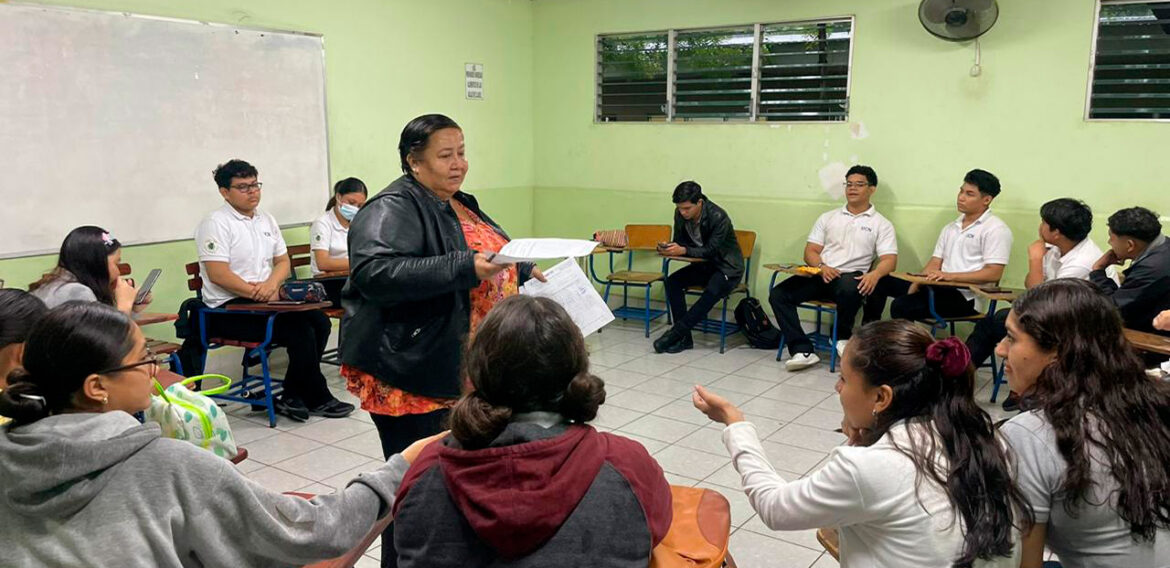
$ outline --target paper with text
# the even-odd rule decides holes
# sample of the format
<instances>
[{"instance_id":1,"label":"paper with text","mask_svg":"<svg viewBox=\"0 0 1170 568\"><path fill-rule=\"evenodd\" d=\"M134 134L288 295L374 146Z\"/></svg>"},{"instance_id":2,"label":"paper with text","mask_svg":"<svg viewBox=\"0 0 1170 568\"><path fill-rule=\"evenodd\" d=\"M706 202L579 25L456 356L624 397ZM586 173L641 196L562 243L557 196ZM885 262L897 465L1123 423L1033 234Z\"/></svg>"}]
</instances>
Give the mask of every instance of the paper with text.
<instances>
[{"instance_id":1,"label":"paper with text","mask_svg":"<svg viewBox=\"0 0 1170 568\"><path fill-rule=\"evenodd\" d=\"M521 294L550 298L562 306L568 313L573 321L580 329L583 336L589 336L616 318L575 260L571 258L565 260L544 272L547 282L543 283L533 279L524 284L520 290Z\"/></svg>"},{"instance_id":2,"label":"paper with text","mask_svg":"<svg viewBox=\"0 0 1170 568\"><path fill-rule=\"evenodd\" d=\"M511 240L493 257L492 262L496 264L507 264L531 261L540 259L573 258L591 255L598 243L587 240L552 238L528 238Z\"/></svg>"}]
</instances>

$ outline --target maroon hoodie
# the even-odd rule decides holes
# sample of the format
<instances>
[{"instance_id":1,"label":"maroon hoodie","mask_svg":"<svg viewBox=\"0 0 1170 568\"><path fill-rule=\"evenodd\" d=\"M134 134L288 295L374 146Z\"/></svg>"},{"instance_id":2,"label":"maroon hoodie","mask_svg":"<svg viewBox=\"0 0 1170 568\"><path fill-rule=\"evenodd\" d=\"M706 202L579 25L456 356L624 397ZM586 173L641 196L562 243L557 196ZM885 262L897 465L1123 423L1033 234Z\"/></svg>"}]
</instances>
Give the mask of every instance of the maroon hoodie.
<instances>
[{"instance_id":1,"label":"maroon hoodie","mask_svg":"<svg viewBox=\"0 0 1170 568\"><path fill-rule=\"evenodd\" d=\"M451 437L426 449L413 464L400 487L395 509L395 540L399 554L399 566L471 566L502 561L507 565L564 565L597 563L646 567L652 549L665 535L671 523L671 492L659 466L639 443L582 425L543 427L530 423L512 423L487 449L463 451Z\"/></svg>"}]
</instances>

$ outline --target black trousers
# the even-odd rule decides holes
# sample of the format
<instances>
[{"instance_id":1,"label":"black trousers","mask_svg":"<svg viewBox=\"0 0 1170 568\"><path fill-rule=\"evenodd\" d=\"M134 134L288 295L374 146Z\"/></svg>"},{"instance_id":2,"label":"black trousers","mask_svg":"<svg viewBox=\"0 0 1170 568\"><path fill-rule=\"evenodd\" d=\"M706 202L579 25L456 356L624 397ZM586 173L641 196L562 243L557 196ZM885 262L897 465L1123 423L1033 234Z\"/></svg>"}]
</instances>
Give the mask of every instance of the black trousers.
<instances>
[{"instance_id":1,"label":"black trousers","mask_svg":"<svg viewBox=\"0 0 1170 568\"><path fill-rule=\"evenodd\" d=\"M967 339L966 344L971 354L973 364L977 367L983 364L994 352L996 346L1006 335L1006 321L1011 309L1002 309L995 312L993 316L977 322L971 334Z\"/></svg>"},{"instance_id":2,"label":"black trousers","mask_svg":"<svg viewBox=\"0 0 1170 568\"><path fill-rule=\"evenodd\" d=\"M932 318L929 308L929 292L923 288L913 294L908 294L910 283L890 276L884 276L878 283L873 292L866 301L863 316L863 324L880 320L888 298L895 298L890 307L890 318L895 319L905 319L916 321ZM935 306L937 313L944 318L963 317L977 314L973 300L967 300L956 287L934 286Z\"/></svg>"},{"instance_id":3,"label":"black trousers","mask_svg":"<svg viewBox=\"0 0 1170 568\"><path fill-rule=\"evenodd\" d=\"M666 277L665 288L670 311L675 327L688 332L705 319L710 311L720 300L728 295L739 282L739 278L729 279L710 262L690 263ZM704 286L704 290L688 311L686 304L686 288L691 286Z\"/></svg>"},{"instance_id":4,"label":"black trousers","mask_svg":"<svg viewBox=\"0 0 1170 568\"><path fill-rule=\"evenodd\" d=\"M289 364L283 382L283 396L298 398L311 409L334 399L320 368L320 359L331 332L331 324L328 318L319 311L315 311L282 313L276 316L273 327L273 341L287 349ZM220 314L210 313L206 315L209 339L213 337L246 341L263 341L266 331L267 315ZM251 303L246 299L235 299L227 303Z\"/></svg>"},{"instance_id":5,"label":"black trousers","mask_svg":"<svg viewBox=\"0 0 1170 568\"><path fill-rule=\"evenodd\" d=\"M394 454L402 451L416 440L439 433L447 426L447 420L450 413L449 409L443 409L425 414L394 416L371 414L379 436L386 461ZM382 568L393 568L397 566L397 555L394 543L394 524L392 523L382 532L381 563Z\"/></svg>"},{"instance_id":6,"label":"black trousers","mask_svg":"<svg viewBox=\"0 0 1170 568\"><path fill-rule=\"evenodd\" d=\"M863 302L863 297L858 289L859 282L855 279L862 272L847 272L827 284L818 276L811 277L793 276L781 282L770 291L769 300L790 354L813 353L813 345L802 328L797 311L797 305L811 300L828 301L834 302L837 306L838 340L845 340L851 337L853 324Z\"/></svg>"}]
</instances>

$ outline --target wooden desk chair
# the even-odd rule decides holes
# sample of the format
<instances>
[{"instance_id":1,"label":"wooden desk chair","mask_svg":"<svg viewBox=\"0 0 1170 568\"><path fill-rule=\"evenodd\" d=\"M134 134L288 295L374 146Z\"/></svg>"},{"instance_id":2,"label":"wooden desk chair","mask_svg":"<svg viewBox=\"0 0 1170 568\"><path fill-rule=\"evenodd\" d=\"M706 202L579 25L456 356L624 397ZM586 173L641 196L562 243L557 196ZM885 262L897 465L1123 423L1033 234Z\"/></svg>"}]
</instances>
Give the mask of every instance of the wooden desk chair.
<instances>
[{"instance_id":1,"label":"wooden desk chair","mask_svg":"<svg viewBox=\"0 0 1170 568\"><path fill-rule=\"evenodd\" d=\"M837 529L833 528L821 528L816 531L816 536L818 541L835 560L839 560L839 534Z\"/></svg>"},{"instance_id":2,"label":"wooden desk chair","mask_svg":"<svg viewBox=\"0 0 1170 568\"><path fill-rule=\"evenodd\" d=\"M830 372L835 372L838 357L836 346L838 339L837 305L829 301L812 300L797 305L797 309L804 309L814 312L816 317L814 331L807 335L815 350L828 351L830 363ZM768 264L763 267L773 271L769 285L769 290L775 287L778 276L782 274L789 274L799 277L817 278L820 276L802 276L798 275L785 266L778 264ZM782 333L776 356L776 361L781 361L784 357L783 353L786 341ZM832 323L829 334L823 333L823 319L826 315L832 317Z\"/></svg>"},{"instance_id":3,"label":"wooden desk chair","mask_svg":"<svg viewBox=\"0 0 1170 568\"><path fill-rule=\"evenodd\" d=\"M697 568L715 568L719 567L736 568L728 548L730 533L730 507L726 498L717 491L702 488L671 485L673 517L671 525L663 540L652 551L650 568L671 568L682 566Z\"/></svg>"},{"instance_id":4,"label":"wooden desk chair","mask_svg":"<svg viewBox=\"0 0 1170 568\"><path fill-rule=\"evenodd\" d=\"M730 297L736 294L743 294L750 298L750 289L749 280L751 273L751 259L756 239L755 231L735 230L735 235L745 261L745 269L742 281L721 299L721 318L717 320L706 318L695 327L705 333L718 333L720 337L720 353L725 353L726 338L741 331L736 322L727 322L727 308ZM686 289L687 295L701 295L704 290L704 286L691 286ZM669 257L665 260L669 262Z\"/></svg>"},{"instance_id":5,"label":"wooden desk chair","mask_svg":"<svg viewBox=\"0 0 1170 568\"><path fill-rule=\"evenodd\" d=\"M221 308L204 307L198 310L199 339L203 349L203 365L205 366L207 353L212 350L230 346L244 349L241 363L242 367L242 377L225 393L211 396L215 399L248 404L266 409L271 427L275 427L276 422L274 402L275 395L279 392L282 380L271 375L269 364L269 353L278 346L273 341L273 329L276 313L260 311L231 311ZM265 337L260 341L248 341L219 337L209 337L207 331L207 317L208 313L221 314L236 314L236 317L267 316ZM184 266L189 277L188 287L201 300L203 283L200 274L200 263L194 262ZM262 372L258 375L254 374L249 370L259 363Z\"/></svg>"},{"instance_id":6,"label":"wooden desk chair","mask_svg":"<svg viewBox=\"0 0 1170 568\"><path fill-rule=\"evenodd\" d=\"M297 269L301 267L307 267L311 265L312 252L310 248L310 244L304 244L300 245L287 246L290 259L291 272L290 277L294 279L298 278L297 273Z\"/></svg>"},{"instance_id":7,"label":"wooden desk chair","mask_svg":"<svg viewBox=\"0 0 1170 568\"><path fill-rule=\"evenodd\" d=\"M624 320L633 319L644 321L645 327L645 336L649 337L650 322L668 313L665 309L652 309L650 301L651 291L654 283L665 281L665 271L647 272L633 270L634 252L641 251L656 253L658 243L670 241L671 229L669 225L646 225L632 224L625 227L628 239L628 246L623 250L627 255L627 270L614 271L613 262L613 254L610 255L610 273L606 277L603 298L608 303L611 288L615 285L622 285L623 295L622 306L613 310L614 315ZM630 286L644 289L644 305L642 309L633 308L628 305L628 294Z\"/></svg>"}]
</instances>

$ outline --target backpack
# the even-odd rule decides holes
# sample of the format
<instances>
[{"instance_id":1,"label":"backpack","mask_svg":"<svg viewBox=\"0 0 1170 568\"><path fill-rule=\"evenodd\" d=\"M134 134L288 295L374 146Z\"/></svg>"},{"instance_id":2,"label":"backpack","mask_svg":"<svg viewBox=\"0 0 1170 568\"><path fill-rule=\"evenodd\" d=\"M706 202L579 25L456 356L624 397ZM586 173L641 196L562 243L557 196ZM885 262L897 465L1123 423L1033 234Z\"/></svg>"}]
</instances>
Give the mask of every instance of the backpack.
<instances>
[{"instance_id":1,"label":"backpack","mask_svg":"<svg viewBox=\"0 0 1170 568\"><path fill-rule=\"evenodd\" d=\"M753 348L764 349L775 349L780 346L781 334L771 323L758 300L750 296L740 301L734 311L734 319Z\"/></svg>"}]
</instances>

